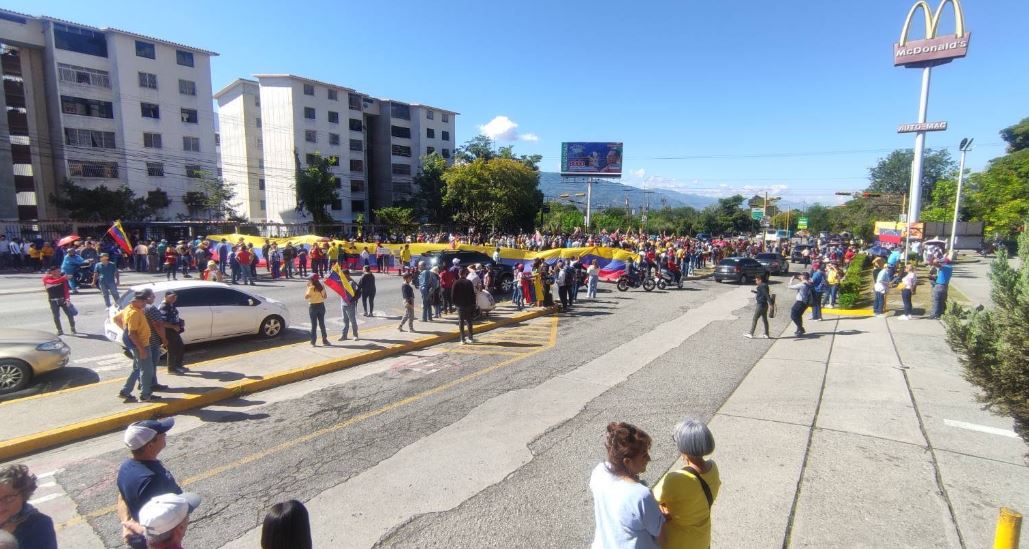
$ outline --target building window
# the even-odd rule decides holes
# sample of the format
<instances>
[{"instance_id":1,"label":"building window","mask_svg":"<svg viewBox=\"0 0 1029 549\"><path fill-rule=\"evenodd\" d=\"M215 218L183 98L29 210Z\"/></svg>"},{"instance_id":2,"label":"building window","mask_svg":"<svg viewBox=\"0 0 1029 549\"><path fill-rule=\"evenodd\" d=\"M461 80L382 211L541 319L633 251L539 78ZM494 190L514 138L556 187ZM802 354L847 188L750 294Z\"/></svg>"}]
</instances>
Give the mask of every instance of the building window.
<instances>
[{"instance_id":1,"label":"building window","mask_svg":"<svg viewBox=\"0 0 1029 549\"><path fill-rule=\"evenodd\" d=\"M262 126L262 121L261 117L256 117L256 127L261 128Z\"/></svg>"},{"instance_id":2,"label":"building window","mask_svg":"<svg viewBox=\"0 0 1029 549\"><path fill-rule=\"evenodd\" d=\"M339 123L339 113L337 112L329 111L328 114L328 121L331 123Z\"/></svg>"},{"instance_id":3,"label":"building window","mask_svg":"<svg viewBox=\"0 0 1029 549\"><path fill-rule=\"evenodd\" d=\"M158 89L157 76L158 75L150 73L142 72L138 73L139 86L143 88Z\"/></svg>"},{"instance_id":4,"label":"building window","mask_svg":"<svg viewBox=\"0 0 1029 549\"><path fill-rule=\"evenodd\" d=\"M64 64L59 64L59 78L62 82L66 82L105 88L111 88L109 73L106 71Z\"/></svg>"},{"instance_id":5,"label":"building window","mask_svg":"<svg viewBox=\"0 0 1029 549\"><path fill-rule=\"evenodd\" d=\"M408 194L408 195L412 193L412 186L410 182L398 181L394 181L392 184L393 193L398 194Z\"/></svg>"},{"instance_id":6,"label":"building window","mask_svg":"<svg viewBox=\"0 0 1029 549\"><path fill-rule=\"evenodd\" d=\"M403 164L393 163L392 166L392 174L397 175L411 175L411 166L408 164Z\"/></svg>"},{"instance_id":7,"label":"building window","mask_svg":"<svg viewBox=\"0 0 1029 549\"><path fill-rule=\"evenodd\" d=\"M407 146L397 145L392 145L391 150L392 154L396 156L407 157L411 157L411 147Z\"/></svg>"},{"instance_id":8,"label":"building window","mask_svg":"<svg viewBox=\"0 0 1029 549\"><path fill-rule=\"evenodd\" d=\"M314 130L305 130L305 141L311 143L317 143L317 132Z\"/></svg>"},{"instance_id":9,"label":"building window","mask_svg":"<svg viewBox=\"0 0 1029 549\"><path fill-rule=\"evenodd\" d=\"M162 177L165 175L164 170L164 164L159 162L146 162L148 176L157 177Z\"/></svg>"},{"instance_id":10,"label":"building window","mask_svg":"<svg viewBox=\"0 0 1029 549\"><path fill-rule=\"evenodd\" d=\"M312 120L316 119L315 109L311 107L304 107L304 115L305 119L309 119Z\"/></svg>"},{"instance_id":11,"label":"building window","mask_svg":"<svg viewBox=\"0 0 1029 549\"><path fill-rule=\"evenodd\" d=\"M143 41L137 40L135 42L136 56L152 59L156 59L156 51L155 44Z\"/></svg>"},{"instance_id":12,"label":"building window","mask_svg":"<svg viewBox=\"0 0 1029 549\"><path fill-rule=\"evenodd\" d=\"M363 151L363 141L356 139L349 139L349 149L352 151Z\"/></svg>"},{"instance_id":13,"label":"building window","mask_svg":"<svg viewBox=\"0 0 1029 549\"><path fill-rule=\"evenodd\" d=\"M398 126L391 126L391 136L399 138L410 138L411 136L410 128Z\"/></svg>"},{"instance_id":14,"label":"building window","mask_svg":"<svg viewBox=\"0 0 1029 549\"><path fill-rule=\"evenodd\" d=\"M204 171L203 166L197 165L186 165L185 168L187 178L199 179L204 176Z\"/></svg>"},{"instance_id":15,"label":"building window","mask_svg":"<svg viewBox=\"0 0 1029 549\"><path fill-rule=\"evenodd\" d=\"M314 165L317 161L318 157L319 156L313 153L307 153L305 156L305 161L308 166Z\"/></svg>"},{"instance_id":16,"label":"building window","mask_svg":"<svg viewBox=\"0 0 1029 549\"><path fill-rule=\"evenodd\" d=\"M196 87L196 83L193 81L179 79L179 93L183 95L196 96L197 94Z\"/></svg>"},{"instance_id":17,"label":"building window","mask_svg":"<svg viewBox=\"0 0 1029 549\"><path fill-rule=\"evenodd\" d=\"M363 160L355 159L350 159L350 172L363 172Z\"/></svg>"},{"instance_id":18,"label":"building window","mask_svg":"<svg viewBox=\"0 0 1029 549\"><path fill-rule=\"evenodd\" d=\"M329 141L330 145L340 145L340 136L339 134L329 133Z\"/></svg>"},{"instance_id":19,"label":"building window","mask_svg":"<svg viewBox=\"0 0 1029 549\"><path fill-rule=\"evenodd\" d=\"M144 133L143 136L144 148L155 148L159 149L162 148L162 138L161 134L157 133Z\"/></svg>"},{"instance_id":20,"label":"building window","mask_svg":"<svg viewBox=\"0 0 1029 549\"><path fill-rule=\"evenodd\" d=\"M310 84L304 84L303 87L303 93L306 95L313 96L315 92L314 90L314 86Z\"/></svg>"},{"instance_id":21,"label":"building window","mask_svg":"<svg viewBox=\"0 0 1029 549\"><path fill-rule=\"evenodd\" d=\"M221 167L217 167L219 168L216 168L216 174L218 178L222 178L223 176L223 170Z\"/></svg>"},{"instance_id":22,"label":"building window","mask_svg":"<svg viewBox=\"0 0 1029 549\"><path fill-rule=\"evenodd\" d=\"M426 110L426 118L429 120L433 120L434 118L434 111L430 110Z\"/></svg>"},{"instance_id":23,"label":"building window","mask_svg":"<svg viewBox=\"0 0 1029 549\"><path fill-rule=\"evenodd\" d=\"M429 138L435 138L435 132L433 128L426 128L426 137Z\"/></svg>"},{"instance_id":24,"label":"building window","mask_svg":"<svg viewBox=\"0 0 1029 549\"><path fill-rule=\"evenodd\" d=\"M183 136L183 150L193 152L200 152L200 139L197 137Z\"/></svg>"},{"instance_id":25,"label":"building window","mask_svg":"<svg viewBox=\"0 0 1029 549\"><path fill-rule=\"evenodd\" d=\"M264 200L260 200L259 203L259 207L261 211L267 210L266 209L266 201Z\"/></svg>"},{"instance_id":26,"label":"building window","mask_svg":"<svg viewBox=\"0 0 1029 549\"><path fill-rule=\"evenodd\" d=\"M259 158L261 159L258 159L258 165L259 169L264 169L264 162L263 158Z\"/></svg>"},{"instance_id":27,"label":"building window","mask_svg":"<svg viewBox=\"0 0 1029 549\"><path fill-rule=\"evenodd\" d=\"M53 27L55 48L65 50L102 57L108 57L106 36L101 32L54 22Z\"/></svg>"},{"instance_id":28,"label":"building window","mask_svg":"<svg viewBox=\"0 0 1029 549\"><path fill-rule=\"evenodd\" d=\"M257 137L256 140L256 146L259 147L263 147L263 138L259 137Z\"/></svg>"},{"instance_id":29,"label":"building window","mask_svg":"<svg viewBox=\"0 0 1029 549\"><path fill-rule=\"evenodd\" d=\"M328 89L327 91L327 95L328 99L334 101L338 101L338 90Z\"/></svg>"},{"instance_id":30,"label":"building window","mask_svg":"<svg viewBox=\"0 0 1029 549\"><path fill-rule=\"evenodd\" d=\"M365 182L362 180L351 180L351 193L361 193L365 192Z\"/></svg>"},{"instance_id":31,"label":"building window","mask_svg":"<svg viewBox=\"0 0 1029 549\"><path fill-rule=\"evenodd\" d=\"M258 182L258 186L259 190L265 190L265 179L263 178L259 178Z\"/></svg>"},{"instance_id":32,"label":"building window","mask_svg":"<svg viewBox=\"0 0 1029 549\"><path fill-rule=\"evenodd\" d=\"M260 101L260 97L259 95L255 95L254 98L254 104L256 107L260 107L261 105Z\"/></svg>"},{"instance_id":33,"label":"building window","mask_svg":"<svg viewBox=\"0 0 1029 549\"><path fill-rule=\"evenodd\" d=\"M176 50L176 60L178 65L190 67L194 67L194 55L192 52L188 52L180 50Z\"/></svg>"},{"instance_id":34,"label":"building window","mask_svg":"<svg viewBox=\"0 0 1029 549\"><path fill-rule=\"evenodd\" d=\"M348 94L348 105L351 110L362 110L362 103L361 96L356 94Z\"/></svg>"},{"instance_id":35,"label":"building window","mask_svg":"<svg viewBox=\"0 0 1029 549\"><path fill-rule=\"evenodd\" d=\"M111 102L100 101L69 96L61 96L62 106L62 113L67 114L113 119L113 106Z\"/></svg>"},{"instance_id":36,"label":"building window","mask_svg":"<svg viewBox=\"0 0 1029 549\"><path fill-rule=\"evenodd\" d=\"M74 160L68 160L69 174L74 177L101 178L115 179L118 178L118 164L114 162L82 161Z\"/></svg>"},{"instance_id":37,"label":"building window","mask_svg":"<svg viewBox=\"0 0 1029 549\"><path fill-rule=\"evenodd\" d=\"M450 135L448 131L442 131L442 140L445 141L449 141L450 139Z\"/></svg>"},{"instance_id":38,"label":"building window","mask_svg":"<svg viewBox=\"0 0 1029 549\"><path fill-rule=\"evenodd\" d=\"M160 119L159 105L150 103L141 103L141 113L142 117L144 117L156 119Z\"/></svg>"},{"instance_id":39,"label":"building window","mask_svg":"<svg viewBox=\"0 0 1029 549\"><path fill-rule=\"evenodd\" d=\"M429 147L426 147L426 155L431 155L435 152L435 148L431 146L427 146Z\"/></svg>"},{"instance_id":40,"label":"building window","mask_svg":"<svg viewBox=\"0 0 1029 549\"><path fill-rule=\"evenodd\" d=\"M442 113L441 118L442 122L444 123L448 123L449 121L449 114L447 113Z\"/></svg>"},{"instance_id":41,"label":"building window","mask_svg":"<svg viewBox=\"0 0 1029 549\"><path fill-rule=\"evenodd\" d=\"M221 144L220 139L220 135L219 133L215 133L215 144L216 146L220 146Z\"/></svg>"},{"instance_id":42,"label":"building window","mask_svg":"<svg viewBox=\"0 0 1029 549\"><path fill-rule=\"evenodd\" d=\"M391 103L391 118L407 120L410 120L410 108L408 105L399 103Z\"/></svg>"},{"instance_id":43,"label":"building window","mask_svg":"<svg viewBox=\"0 0 1029 549\"><path fill-rule=\"evenodd\" d=\"M83 129L65 128L66 144L70 146L97 148L107 148L112 149L116 147L114 132L109 132L94 130Z\"/></svg>"},{"instance_id":44,"label":"building window","mask_svg":"<svg viewBox=\"0 0 1029 549\"><path fill-rule=\"evenodd\" d=\"M450 157L450 150L446 148L443 148L442 150L442 154L443 158L445 158L449 159Z\"/></svg>"},{"instance_id":45,"label":"building window","mask_svg":"<svg viewBox=\"0 0 1029 549\"><path fill-rule=\"evenodd\" d=\"M333 199L331 205L331 209L335 211L339 211L342 210L342 201L339 199Z\"/></svg>"},{"instance_id":46,"label":"building window","mask_svg":"<svg viewBox=\"0 0 1029 549\"><path fill-rule=\"evenodd\" d=\"M360 132L363 131L363 125L361 119L355 119L351 118L349 121L349 129L352 131L356 131Z\"/></svg>"},{"instance_id":47,"label":"building window","mask_svg":"<svg viewBox=\"0 0 1029 549\"><path fill-rule=\"evenodd\" d=\"M342 189L342 179L339 177L334 177L334 188L337 189Z\"/></svg>"},{"instance_id":48,"label":"building window","mask_svg":"<svg viewBox=\"0 0 1029 549\"><path fill-rule=\"evenodd\" d=\"M360 213L365 211L365 202L362 200L355 200L351 202L352 212L356 212Z\"/></svg>"},{"instance_id":49,"label":"building window","mask_svg":"<svg viewBox=\"0 0 1029 549\"><path fill-rule=\"evenodd\" d=\"M189 109L184 108L180 109L181 117L181 121L185 123L191 123L195 124L198 123L198 111L194 109Z\"/></svg>"}]
</instances>

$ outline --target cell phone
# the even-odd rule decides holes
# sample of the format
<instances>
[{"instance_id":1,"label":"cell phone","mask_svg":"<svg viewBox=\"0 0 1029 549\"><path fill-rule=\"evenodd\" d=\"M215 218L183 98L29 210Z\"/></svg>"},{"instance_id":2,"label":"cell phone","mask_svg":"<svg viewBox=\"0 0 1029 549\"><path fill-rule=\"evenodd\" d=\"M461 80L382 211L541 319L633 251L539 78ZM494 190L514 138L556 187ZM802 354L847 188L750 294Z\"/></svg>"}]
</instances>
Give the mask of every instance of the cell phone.
<instances>
[{"instance_id":1,"label":"cell phone","mask_svg":"<svg viewBox=\"0 0 1029 549\"><path fill-rule=\"evenodd\" d=\"M128 536L127 541L128 546L132 549L147 549L147 543L145 535L133 533Z\"/></svg>"}]
</instances>

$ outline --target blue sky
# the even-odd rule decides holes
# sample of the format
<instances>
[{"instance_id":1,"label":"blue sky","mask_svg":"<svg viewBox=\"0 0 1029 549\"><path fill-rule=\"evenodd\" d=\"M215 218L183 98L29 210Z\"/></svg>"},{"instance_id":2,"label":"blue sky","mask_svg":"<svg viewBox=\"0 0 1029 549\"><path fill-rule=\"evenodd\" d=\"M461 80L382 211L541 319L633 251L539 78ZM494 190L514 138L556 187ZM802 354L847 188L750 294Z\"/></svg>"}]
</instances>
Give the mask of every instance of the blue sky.
<instances>
[{"instance_id":1,"label":"blue sky","mask_svg":"<svg viewBox=\"0 0 1029 549\"><path fill-rule=\"evenodd\" d=\"M562 141L624 141L626 182L714 196L770 191L790 201L836 203L833 192L863 189L868 168L892 149L913 146L913 134L896 135L897 124L916 121L920 71L892 67L891 51L912 0L650 1L646 2L523 0L515 2L392 0L282 2L233 0L161 2L6 0L5 8L138 32L220 52L212 64L215 90L237 77L260 73L292 73L347 86L375 95L458 110L457 140L462 143L485 128L510 140L517 152L543 154L543 170L557 171ZM965 0L966 26L973 34L968 57L934 70L928 120L948 120L950 130L928 134L927 146L956 148L962 136L977 139L967 165L976 170L1004 151L998 131L1029 115L1029 70L1024 39L1029 0ZM954 25L948 8L940 29L947 33Z\"/></svg>"}]
</instances>

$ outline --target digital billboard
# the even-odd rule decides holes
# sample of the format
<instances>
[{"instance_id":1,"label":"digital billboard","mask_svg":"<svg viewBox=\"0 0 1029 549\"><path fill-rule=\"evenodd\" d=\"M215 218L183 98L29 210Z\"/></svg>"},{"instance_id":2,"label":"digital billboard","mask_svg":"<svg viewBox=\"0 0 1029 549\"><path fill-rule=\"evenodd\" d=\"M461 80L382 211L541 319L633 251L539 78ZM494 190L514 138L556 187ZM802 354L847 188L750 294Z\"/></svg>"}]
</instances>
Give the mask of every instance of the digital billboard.
<instances>
[{"instance_id":1,"label":"digital billboard","mask_svg":"<svg viewBox=\"0 0 1029 549\"><path fill-rule=\"evenodd\" d=\"M622 173L622 152L623 144L619 142L562 142L561 167L562 175L604 176L609 177L620 177Z\"/></svg>"}]
</instances>

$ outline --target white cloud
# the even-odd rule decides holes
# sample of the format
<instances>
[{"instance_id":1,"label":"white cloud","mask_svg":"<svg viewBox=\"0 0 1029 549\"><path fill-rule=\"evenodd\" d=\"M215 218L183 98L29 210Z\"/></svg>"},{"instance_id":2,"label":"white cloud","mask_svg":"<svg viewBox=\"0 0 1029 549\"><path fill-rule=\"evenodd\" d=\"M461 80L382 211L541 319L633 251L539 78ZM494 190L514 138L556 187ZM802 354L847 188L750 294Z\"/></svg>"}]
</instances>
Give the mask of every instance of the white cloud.
<instances>
[{"instance_id":1,"label":"white cloud","mask_svg":"<svg viewBox=\"0 0 1029 549\"><path fill-rule=\"evenodd\" d=\"M632 174L635 177L640 179L644 178L646 174L646 170L642 168L633 171Z\"/></svg>"},{"instance_id":2,"label":"white cloud","mask_svg":"<svg viewBox=\"0 0 1029 549\"><path fill-rule=\"evenodd\" d=\"M480 133L496 141L503 141L507 142L520 141L534 142L539 141L539 136L534 133L522 133L518 131L518 124L505 115L498 115L486 124L480 126Z\"/></svg>"}]
</instances>

